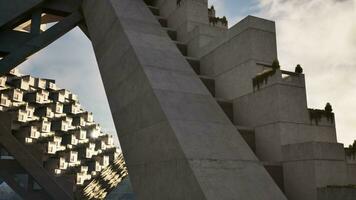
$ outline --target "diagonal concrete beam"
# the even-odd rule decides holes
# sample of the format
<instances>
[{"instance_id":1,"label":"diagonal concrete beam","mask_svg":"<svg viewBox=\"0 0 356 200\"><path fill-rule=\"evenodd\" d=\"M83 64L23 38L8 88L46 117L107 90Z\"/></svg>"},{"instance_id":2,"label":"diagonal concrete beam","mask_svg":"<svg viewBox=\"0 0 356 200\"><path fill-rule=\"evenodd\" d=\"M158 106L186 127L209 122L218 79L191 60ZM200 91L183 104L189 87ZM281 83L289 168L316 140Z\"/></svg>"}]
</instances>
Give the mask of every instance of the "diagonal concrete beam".
<instances>
[{"instance_id":1,"label":"diagonal concrete beam","mask_svg":"<svg viewBox=\"0 0 356 200\"><path fill-rule=\"evenodd\" d=\"M279 200L286 199L282 193L269 175L203 84L146 6L142 0L84 0L82 6L85 19L98 63L123 151L128 167L134 191L139 199L200 200L198 199L221 200L235 199L248 200Z\"/></svg>"},{"instance_id":2,"label":"diagonal concrete beam","mask_svg":"<svg viewBox=\"0 0 356 200\"><path fill-rule=\"evenodd\" d=\"M0 173L4 173L2 172L9 173L24 173L25 171L18 163L16 160L1 160L0 158Z\"/></svg>"},{"instance_id":3,"label":"diagonal concrete beam","mask_svg":"<svg viewBox=\"0 0 356 200\"><path fill-rule=\"evenodd\" d=\"M28 15L31 10L37 7L45 1L46 0L10 0L12 1L6 0L0 0L0 29L4 29L4 27L8 26L15 23L20 20L27 15Z\"/></svg>"},{"instance_id":4,"label":"diagonal concrete beam","mask_svg":"<svg viewBox=\"0 0 356 200\"><path fill-rule=\"evenodd\" d=\"M5 181L8 186L20 196L23 198L27 197L26 196L26 192L24 188L20 187L16 181L14 179L14 174L5 173L0 171L0 177Z\"/></svg>"},{"instance_id":5,"label":"diagonal concrete beam","mask_svg":"<svg viewBox=\"0 0 356 200\"><path fill-rule=\"evenodd\" d=\"M68 32L77 26L82 20L82 16L80 12L75 12L62 20L52 27L41 34L34 37L23 44L17 50L12 52L1 60L0 61L0 75L6 73L20 64L25 61L28 57L44 48Z\"/></svg>"}]
</instances>

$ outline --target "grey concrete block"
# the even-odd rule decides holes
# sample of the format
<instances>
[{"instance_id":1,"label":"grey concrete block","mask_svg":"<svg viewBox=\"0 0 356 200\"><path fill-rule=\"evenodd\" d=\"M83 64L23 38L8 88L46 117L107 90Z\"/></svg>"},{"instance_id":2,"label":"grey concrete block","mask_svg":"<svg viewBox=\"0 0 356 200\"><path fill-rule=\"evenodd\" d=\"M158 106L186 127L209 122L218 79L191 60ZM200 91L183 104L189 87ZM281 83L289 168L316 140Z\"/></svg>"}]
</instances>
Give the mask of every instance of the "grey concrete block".
<instances>
[{"instance_id":1,"label":"grey concrete block","mask_svg":"<svg viewBox=\"0 0 356 200\"><path fill-rule=\"evenodd\" d=\"M344 161L345 159L345 155L343 145L338 143L311 142L307 142L309 143L304 143L284 145L282 148L283 160L286 161L311 160L331 160Z\"/></svg>"},{"instance_id":2,"label":"grey concrete block","mask_svg":"<svg viewBox=\"0 0 356 200\"><path fill-rule=\"evenodd\" d=\"M198 121L207 123L211 122L216 123L220 123L229 125L233 126L231 123L216 102L212 97L208 95L204 95L189 93L184 93L172 91L160 90L155 90L155 93L160 102L163 111L169 120L175 120Z\"/></svg>"},{"instance_id":3,"label":"grey concrete block","mask_svg":"<svg viewBox=\"0 0 356 200\"><path fill-rule=\"evenodd\" d=\"M139 199L155 200L159 199L180 200L203 200L207 199L198 182L196 177L190 167L188 160L168 160L164 162L152 162L148 164L142 165L128 165L129 169L130 177L135 195Z\"/></svg>"},{"instance_id":4,"label":"grey concrete block","mask_svg":"<svg viewBox=\"0 0 356 200\"><path fill-rule=\"evenodd\" d=\"M257 159L253 153L248 147L246 143L238 132L235 132L235 127L229 125L225 125L220 123L209 123L197 121L173 120L171 122L172 129L175 131L177 139L180 143L185 154L188 159L223 160L241 160L257 161Z\"/></svg>"},{"instance_id":5,"label":"grey concrete block","mask_svg":"<svg viewBox=\"0 0 356 200\"><path fill-rule=\"evenodd\" d=\"M262 199L266 200L285 199L284 195L282 193L270 176L268 179L263 179L257 178L263 176L269 176L266 170L257 162L251 162L232 160L191 160L190 162L200 184L206 193L206 199L217 199L221 200L240 199ZM221 176L215 176L218 172ZM216 190L210 190L213 186ZM223 183L230 183L228 184L221 184Z\"/></svg>"},{"instance_id":6,"label":"grey concrete block","mask_svg":"<svg viewBox=\"0 0 356 200\"><path fill-rule=\"evenodd\" d=\"M171 126L167 120L164 120L153 125L147 127L135 132L120 136L120 142L121 146L125 155L126 162L132 165L142 165L151 163L171 161L172 160L183 160L185 157L174 131L172 130Z\"/></svg>"}]
</instances>

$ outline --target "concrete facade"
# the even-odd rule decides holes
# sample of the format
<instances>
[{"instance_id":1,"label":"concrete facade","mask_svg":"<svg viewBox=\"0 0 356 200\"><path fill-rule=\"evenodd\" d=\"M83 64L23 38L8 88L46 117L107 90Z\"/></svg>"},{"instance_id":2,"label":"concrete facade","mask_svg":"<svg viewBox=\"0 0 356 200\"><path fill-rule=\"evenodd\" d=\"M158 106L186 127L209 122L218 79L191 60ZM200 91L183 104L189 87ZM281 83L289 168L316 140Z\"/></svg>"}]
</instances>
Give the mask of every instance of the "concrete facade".
<instances>
[{"instance_id":1,"label":"concrete facade","mask_svg":"<svg viewBox=\"0 0 356 200\"><path fill-rule=\"evenodd\" d=\"M226 166L233 171L234 166L245 166L251 170L259 170L251 165L227 163L235 155L237 159L246 159L247 152L236 151L228 146L222 147L219 143L231 144L224 139L228 138L246 147L244 142L239 142L242 137L235 138L229 119L243 133L242 135L275 182L286 195L288 199L296 200L301 199L314 200L322 198L318 193L318 189L333 185L345 185L353 183L353 165L347 165L343 146L337 143L334 115L325 111L309 109L307 104L304 75L279 69L271 71L271 63L278 58L277 53L275 24L271 21L249 16L231 28L213 26L209 23L206 0L195 1L191 0L181 1L157 0L148 5L154 16L138 1L111 3L118 20L110 24L108 33L104 34L106 25L101 26L98 32L96 22L86 21L90 31L94 31L94 38L98 33L100 38L109 38L111 34L120 35L106 53L102 53L105 46L93 39L93 44L113 113L115 121L125 120L121 123L117 123L119 137L126 154L134 190L138 193L138 198L147 198L149 190L156 199L165 196L175 199L178 193L155 195L159 191L152 187L160 188L161 180L167 181L166 177L175 178L167 175L170 170L177 172L177 168L171 164L172 160L187 159L187 163L183 164L179 163L182 175L179 180L185 180L190 188L173 185L180 188L181 198L188 199L192 198L223 199L239 197L243 199L262 198L257 196L251 197L249 192L239 196L234 196L244 193L227 193L225 184L231 185L236 184L231 177L233 173L210 168ZM192 66L209 91L205 90L184 61L178 54L198 60L200 64L198 71ZM137 146L137 140L143 146L152 139L150 135L158 130L168 132L164 135L156 133L154 137L159 138L150 149L143 152ZM218 101L230 102L231 106L222 107L228 119L215 118L221 111L212 100L210 94ZM158 158L151 155L159 151L155 146L161 146L168 139L171 149L165 149L162 157ZM149 122L145 119L146 109L142 104L158 107L162 112L150 112ZM112 61L107 61L112 52L119 53L117 63L122 63L118 69ZM170 39L186 46L186 51L177 52ZM154 178L155 185L145 188L144 177ZM128 117L136 112L133 126L138 128L133 130L127 126L133 120ZM203 179L207 174L225 177L224 179ZM120 70L120 75L116 83L111 82L116 70ZM201 197L186 195L190 189L201 195ZM153 169L160 174L160 178L149 176ZM257 87L252 80L264 77ZM171 186L165 182L164 191L172 191ZM131 94L128 99L120 96L130 90ZM116 6L130 8L131 13L126 12ZM223 139L216 136L215 132L224 132ZM133 15L134 8L141 11L141 15ZM239 174L251 174L247 171L234 171ZM213 84L205 84L207 76ZM91 17L89 12L84 14L87 19ZM207 144L212 149L207 149L202 143ZM206 162L211 156L215 161ZM177 34L175 38L171 37L172 32ZM190 176L195 177L195 181L189 180ZM169 39L162 31L168 32ZM150 102L150 98L159 101ZM172 152L181 152L177 156ZM208 184L214 182L220 186ZM196 183L202 187L193 187ZM132 86L139 81L139 86ZM114 46L121 44L120 49ZM252 134L245 131L253 130ZM331 169L335 174L328 173ZM157 19L160 24L154 23ZM127 32L122 34L119 30ZM200 109L205 110L202 114Z\"/></svg>"},{"instance_id":2,"label":"concrete facade","mask_svg":"<svg viewBox=\"0 0 356 200\"><path fill-rule=\"evenodd\" d=\"M342 144L337 143L334 115L329 115L323 110L317 110L309 109L307 104L304 74L290 72L278 69L265 78L257 88L253 83L253 79L271 71L271 63L278 58L277 53L275 26L274 22L250 16L229 29L223 29L209 26L205 17L198 19L191 13L179 7L175 9L174 2L161 0L155 5L163 10L162 15L168 17L170 25L176 28L178 33L178 39L184 41L188 46L188 54L199 58L201 64L200 74L213 78L215 83L215 98L224 99L233 103L233 123L239 127L248 127L254 131L254 137L243 135L260 160L264 162L265 167L284 191L288 199L321 199L318 195L318 189L332 185L343 185L354 184L355 179L354 172L354 165L346 163L344 150ZM271 166L281 166L284 175L279 175L278 170L271 170ZM174 25L178 23L183 24L184 29ZM199 9L193 6L191 7L198 13ZM185 25L188 24L195 24L194 28ZM316 113L322 113L321 116L315 117ZM202 4L206 7L206 2L198 1ZM256 141L251 145L251 137ZM204 38L204 42L201 42L200 38ZM327 173L333 170L333 174ZM185 18L181 17L184 12ZM313 155L306 157L302 155Z\"/></svg>"},{"instance_id":3,"label":"concrete facade","mask_svg":"<svg viewBox=\"0 0 356 200\"><path fill-rule=\"evenodd\" d=\"M165 32L147 7L141 0L119 1L102 1L86 0L83 4L84 14L97 59L104 84L128 167L134 191L138 199L257 199L286 199L282 193L263 167L214 99ZM183 5L195 5L196 1L185 1ZM189 23L185 28L189 28Z\"/></svg>"},{"instance_id":4,"label":"concrete facade","mask_svg":"<svg viewBox=\"0 0 356 200\"><path fill-rule=\"evenodd\" d=\"M94 199L104 199L109 192L120 183L122 179L127 177L127 169L122 155L115 145L113 137L102 132L99 125L95 123L92 114L82 108L76 95L64 89L60 89L53 80L43 79L20 74L15 68L5 76L1 76L1 80L7 80L0 88L1 99L0 106L0 176L22 199L37 200L60 200L81 199L85 200ZM22 181L17 178L22 177ZM58 93L62 98L59 98Z\"/></svg>"},{"instance_id":5,"label":"concrete facade","mask_svg":"<svg viewBox=\"0 0 356 200\"><path fill-rule=\"evenodd\" d=\"M0 1L0 73L5 73L76 26L80 26L92 43L118 134L130 175L130 180L136 199L169 199L176 200L217 199L276 200L280 199L303 200L353 199L356 180L356 145L345 150L342 144L337 143L334 114L329 104L323 109L310 109L307 104L305 78L301 71L291 72L281 69L278 63L275 23L265 19L249 16L230 28L224 17L216 16L213 8L208 8L208 0L60 0L52 1L32 0L22 4L17 0L12 3ZM29 76L0 77L0 110L5 111L12 105L17 105L23 99L32 103L21 109L11 111L11 115L21 124L35 116L51 118L62 112L80 115L72 119L67 117L51 120L52 130L71 133L62 137L57 136L45 146L47 155L65 150L62 140L71 145L87 137L80 131L71 131L71 126L82 126L93 121L91 114L81 112L77 97L66 90L59 90L51 80L35 79ZM69 166L67 159L77 163L77 158L94 153L93 144L88 144L85 152L71 151L59 154L58 159L51 159L48 165L50 171L60 172ZM48 121L43 120L22 128L16 135L22 141L35 141L41 137L40 131L47 133ZM97 190L96 183L83 189L90 195L95 192L89 199L96 199L105 192ZM47 14L59 23L42 33L41 25L49 22ZM95 171L108 161L103 158L91 163L90 168ZM25 27L19 26L23 32L11 28L30 18L30 24ZM91 128L93 135L100 134L100 128L94 124ZM89 175L79 169L80 183ZM126 165L121 157L120 162L115 163L117 170ZM127 172L111 180L119 183ZM9 81L17 90L8 89L6 85ZM52 91L31 91L33 87ZM45 107L38 108L32 105L45 104ZM52 191L62 188L53 186ZM43 17L43 10L49 11ZM39 160L41 156L33 158Z\"/></svg>"}]
</instances>

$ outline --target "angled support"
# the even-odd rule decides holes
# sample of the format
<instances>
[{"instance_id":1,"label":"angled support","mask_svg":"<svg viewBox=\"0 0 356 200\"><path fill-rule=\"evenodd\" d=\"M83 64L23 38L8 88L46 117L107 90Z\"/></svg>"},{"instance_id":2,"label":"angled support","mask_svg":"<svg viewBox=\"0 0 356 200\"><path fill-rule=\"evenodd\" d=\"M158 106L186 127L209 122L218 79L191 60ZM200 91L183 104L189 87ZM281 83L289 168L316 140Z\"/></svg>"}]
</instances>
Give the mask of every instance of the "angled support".
<instances>
[{"instance_id":1,"label":"angled support","mask_svg":"<svg viewBox=\"0 0 356 200\"><path fill-rule=\"evenodd\" d=\"M33 37L25 43L15 51L4 57L0 62L0 75L4 74L23 62L30 56L35 53L47 46L71 30L77 26L82 20L82 16L79 11L72 14L65 18L49 29L42 33Z\"/></svg>"},{"instance_id":2,"label":"angled support","mask_svg":"<svg viewBox=\"0 0 356 200\"><path fill-rule=\"evenodd\" d=\"M14 175L16 174L11 174L1 171L0 172L0 176L3 180L4 182L5 180L6 184L10 186L12 190L13 190L19 195L23 198L26 196L26 192L25 188L20 187L18 183L14 180Z\"/></svg>"},{"instance_id":3,"label":"angled support","mask_svg":"<svg viewBox=\"0 0 356 200\"><path fill-rule=\"evenodd\" d=\"M41 5L45 0L10 0L12 1L6 0L0 0L0 30L2 30L11 26L22 20L23 20L23 18L27 16L31 16L31 11L35 8Z\"/></svg>"},{"instance_id":4,"label":"angled support","mask_svg":"<svg viewBox=\"0 0 356 200\"><path fill-rule=\"evenodd\" d=\"M35 36L40 34L41 30L40 28L41 26L41 17L42 13L41 9L39 9L35 10L32 14L31 23L31 30L30 28L31 34Z\"/></svg>"},{"instance_id":5,"label":"angled support","mask_svg":"<svg viewBox=\"0 0 356 200\"><path fill-rule=\"evenodd\" d=\"M15 180L14 178L15 174L11 173L3 172L5 171L0 171L0 176L11 188L13 190L20 196L25 200L35 200L33 199L40 200L50 200L50 197L44 193L39 191L40 192L36 192L32 191L29 187L25 188L21 187Z\"/></svg>"},{"instance_id":6,"label":"angled support","mask_svg":"<svg viewBox=\"0 0 356 200\"><path fill-rule=\"evenodd\" d=\"M62 200L64 199L69 200L73 199L72 192L65 190L63 186L59 184L55 177L51 176L47 170L43 168L42 164L38 162L34 156L12 135L11 128L11 117L9 114L0 112L0 142L3 147L9 152L27 172L31 176L32 176L41 187L55 200Z\"/></svg>"},{"instance_id":7,"label":"angled support","mask_svg":"<svg viewBox=\"0 0 356 200\"><path fill-rule=\"evenodd\" d=\"M25 170L20 166L16 160L1 160L0 158L0 173L4 172L11 173L25 173Z\"/></svg>"}]
</instances>

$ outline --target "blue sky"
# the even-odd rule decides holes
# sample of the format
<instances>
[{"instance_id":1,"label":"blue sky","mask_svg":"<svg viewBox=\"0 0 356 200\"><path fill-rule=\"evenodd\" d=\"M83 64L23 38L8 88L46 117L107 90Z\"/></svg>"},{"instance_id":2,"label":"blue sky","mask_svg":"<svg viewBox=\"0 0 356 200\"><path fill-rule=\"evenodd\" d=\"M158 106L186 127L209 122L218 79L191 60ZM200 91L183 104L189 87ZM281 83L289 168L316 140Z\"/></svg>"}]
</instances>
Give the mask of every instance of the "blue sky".
<instances>
[{"instance_id":1,"label":"blue sky","mask_svg":"<svg viewBox=\"0 0 356 200\"><path fill-rule=\"evenodd\" d=\"M356 109L356 80L352 74L356 74L356 22L355 5L356 0L339 1L335 0L210 0L209 3L214 5L219 16L227 16L230 27L247 15L254 15L276 21L279 58L283 68L292 70L297 63L302 65L307 76L308 102L310 107L322 109L326 102L331 102L336 113L338 136L339 141L349 144L356 138L356 114L352 111ZM35 76L55 79L60 87L68 89L77 94L82 105L88 110L93 112L96 120L107 131L116 135L115 129L93 51L89 40L77 28L32 57L19 67L23 73Z\"/></svg>"}]
</instances>

